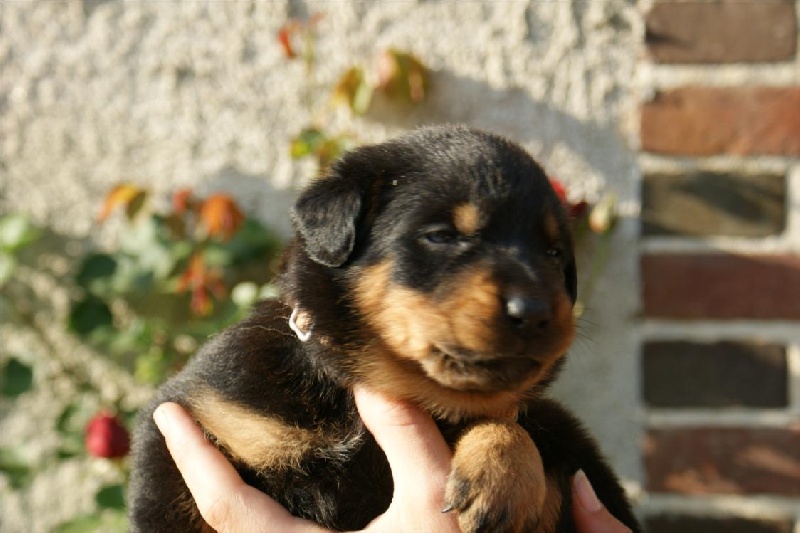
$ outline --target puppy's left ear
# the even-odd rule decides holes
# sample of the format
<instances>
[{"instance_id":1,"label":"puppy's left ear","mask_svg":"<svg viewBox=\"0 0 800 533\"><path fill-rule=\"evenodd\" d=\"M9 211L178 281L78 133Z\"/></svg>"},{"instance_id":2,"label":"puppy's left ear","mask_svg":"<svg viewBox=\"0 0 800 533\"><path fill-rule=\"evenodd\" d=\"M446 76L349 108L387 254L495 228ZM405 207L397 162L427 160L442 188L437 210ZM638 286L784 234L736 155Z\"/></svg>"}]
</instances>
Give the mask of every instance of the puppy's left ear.
<instances>
[{"instance_id":1,"label":"puppy's left ear","mask_svg":"<svg viewBox=\"0 0 800 533\"><path fill-rule=\"evenodd\" d=\"M356 230L362 209L362 192L359 184L354 180L346 179L336 174L332 174L318 180L302 193L291 212L293 225L302 238L307 254L315 261L328 267L338 267L345 263L353 250L356 239Z\"/></svg>"}]
</instances>

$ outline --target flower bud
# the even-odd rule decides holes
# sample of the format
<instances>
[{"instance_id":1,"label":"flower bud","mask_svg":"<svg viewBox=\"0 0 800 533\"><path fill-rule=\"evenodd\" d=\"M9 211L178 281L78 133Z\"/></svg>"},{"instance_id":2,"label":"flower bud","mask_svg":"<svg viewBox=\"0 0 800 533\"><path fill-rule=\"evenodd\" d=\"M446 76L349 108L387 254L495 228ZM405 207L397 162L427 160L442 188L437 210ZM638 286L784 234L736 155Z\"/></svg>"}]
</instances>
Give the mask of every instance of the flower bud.
<instances>
[{"instance_id":1,"label":"flower bud","mask_svg":"<svg viewBox=\"0 0 800 533\"><path fill-rule=\"evenodd\" d=\"M129 452L130 446L130 438L127 430L116 416L106 413L99 413L92 418L87 425L85 436L85 445L88 453L93 456L107 458L120 458L125 456Z\"/></svg>"}]
</instances>

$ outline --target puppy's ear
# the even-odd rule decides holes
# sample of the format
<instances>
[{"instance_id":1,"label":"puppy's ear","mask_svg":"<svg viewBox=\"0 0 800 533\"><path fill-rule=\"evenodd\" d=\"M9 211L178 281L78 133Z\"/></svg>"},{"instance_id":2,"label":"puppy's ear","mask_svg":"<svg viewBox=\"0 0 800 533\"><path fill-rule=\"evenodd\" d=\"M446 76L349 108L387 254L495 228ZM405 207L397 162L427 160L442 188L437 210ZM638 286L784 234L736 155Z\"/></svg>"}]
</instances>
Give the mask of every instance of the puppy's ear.
<instances>
[{"instance_id":1,"label":"puppy's ear","mask_svg":"<svg viewBox=\"0 0 800 533\"><path fill-rule=\"evenodd\" d=\"M328 267L338 267L345 263L354 247L356 239L356 230L362 209L362 192L357 182L334 174L319 179L302 193L291 212L292 221L296 230L302 238L307 254L315 261Z\"/></svg>"}]
</instances>

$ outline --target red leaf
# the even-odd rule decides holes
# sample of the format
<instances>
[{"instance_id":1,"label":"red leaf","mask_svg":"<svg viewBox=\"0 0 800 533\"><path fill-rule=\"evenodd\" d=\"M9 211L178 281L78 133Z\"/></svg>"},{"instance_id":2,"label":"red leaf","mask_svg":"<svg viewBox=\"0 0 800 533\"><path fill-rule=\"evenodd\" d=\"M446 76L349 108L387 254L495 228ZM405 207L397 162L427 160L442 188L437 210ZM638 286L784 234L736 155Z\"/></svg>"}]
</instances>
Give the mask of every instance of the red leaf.
<instances>
[{"instance_id":1,"label":"red leaf","mask_svg":"<svg viewBox=\"0 0 800 533\"><path fill-rule=\"evenodd\" d=\"M279 31L277 36L279 44L280 44L284 53L288 59L293 59L297 57L297 54L294 49L291 40L291 34L293 33L295 24L286 23Z\"/></svg>"},{"instance_id":2,"label":"red leaf","mask_svg":"<svg viewBox=\"0 0 800 533\"><path fill-rule=\"evenodd\" d=\"M172 206L175 213L180 215L184 213L192 207L193 201L191 190L187 188L181 189L175 192L172 197Z\"/></svg>"},{"instance_id":3,"label":"red leaf","mask_svg":"<svg viewBox=\"0 0 800 533\"><path fill-rule=\"evenodd\" d=\"M191 291L190 308L193 313L198 316L206 316L213 310L211 295L221 299L226 293L226 288L220 275L206 267L205 261L200 253L196 253L192 256L187 270L183 272L177 283L177 291L182 292Z\"/></svg>"}]
</instances>

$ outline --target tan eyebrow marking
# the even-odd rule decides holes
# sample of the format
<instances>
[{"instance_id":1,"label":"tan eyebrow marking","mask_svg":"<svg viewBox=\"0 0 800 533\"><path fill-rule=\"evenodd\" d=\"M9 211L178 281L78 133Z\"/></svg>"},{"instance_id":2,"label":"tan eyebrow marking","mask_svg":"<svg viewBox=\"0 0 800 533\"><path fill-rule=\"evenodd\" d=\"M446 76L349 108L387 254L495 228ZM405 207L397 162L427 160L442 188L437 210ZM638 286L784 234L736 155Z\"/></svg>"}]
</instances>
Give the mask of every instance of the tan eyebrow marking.
<instances>
[{"instance_id":1,"label":"tan eyebrow marking","mask_svg":"<svg viewBox=\"0 0 800 533\"><path fill-rule=\"evenodd\" d=\"M465 235L471 235L477 232L479 228L480 214L478 207L472 203L464 203L456 206L453 212L453 221L455 226L458 231Z\"/></svg>"}]
</instances>

